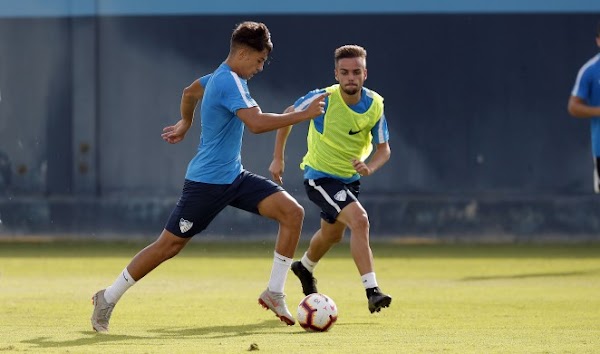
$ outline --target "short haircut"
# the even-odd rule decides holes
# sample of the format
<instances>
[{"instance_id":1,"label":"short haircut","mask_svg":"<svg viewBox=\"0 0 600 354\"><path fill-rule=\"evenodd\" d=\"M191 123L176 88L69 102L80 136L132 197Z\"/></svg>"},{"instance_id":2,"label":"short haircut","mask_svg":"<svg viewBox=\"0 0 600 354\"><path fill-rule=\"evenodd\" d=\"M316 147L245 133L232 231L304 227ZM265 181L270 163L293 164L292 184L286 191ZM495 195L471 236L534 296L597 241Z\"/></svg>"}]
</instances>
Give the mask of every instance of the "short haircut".
<instances>
[{"instance_id":1,"label":"short haircut","mask_svg":"<svg viewBox=\"0 0 600 354\"><path fill-rule=\"evenodd\" d=\"M261 52L267 49L269 53L272 51L273 47L269 30L264 23L247 21L237 25L232 34L230 44L232 49L241 46L247 46L257 51Z\"/></svg>"},{"instance_id":2,"label":"short haircut","mask_svg":"<svg viewBox=\"0 0 600 354\"><path fill-rule=\"evenodd\" d=\"M363 58L366 60L367 55L367 51L362 47L358 45L345 45L336 49L334 56L336 66L340 59L349 58Z\"/></svg>"}]
</instances>

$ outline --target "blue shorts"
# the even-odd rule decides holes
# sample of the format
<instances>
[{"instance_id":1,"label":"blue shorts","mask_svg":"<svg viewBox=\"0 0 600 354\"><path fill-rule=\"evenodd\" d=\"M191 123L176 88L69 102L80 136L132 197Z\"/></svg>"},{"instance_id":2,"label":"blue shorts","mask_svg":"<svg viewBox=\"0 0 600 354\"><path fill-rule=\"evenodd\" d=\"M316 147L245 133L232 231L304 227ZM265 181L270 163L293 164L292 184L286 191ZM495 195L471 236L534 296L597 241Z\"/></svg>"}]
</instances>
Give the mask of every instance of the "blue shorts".
<instances>
[{"instance_id":1,"label":"blue shorts","mask_svg":"<svg viewBox=\"0 0 600 354\"><path fill-rule=\"evenodd\" d=\"M284 191L284 189L269 179L244 170L231 184L213 184L197 182L186 179L181 196L170 216L166 224L165 229L179 237L189 238L203 231L222 210L228 205L260 215L258 209L258 204L267 197L277 192Z\"/></svg>"},{"instance_id":2,"label":"blue shorts","mask_svg":"<svg viewBox=\"0 0 600 354\"><path fill-rule=\"evenodd\" d=\"M338 216L342 209L352 202L358 202L358 197L360 190L360 181L358 180L348 184L333 178L320 178L315 180L309 179L304 180L305 189L308 197L311 201L321 208L321 218L331 224L335 223Z\"/></svg>"}]
</instances>

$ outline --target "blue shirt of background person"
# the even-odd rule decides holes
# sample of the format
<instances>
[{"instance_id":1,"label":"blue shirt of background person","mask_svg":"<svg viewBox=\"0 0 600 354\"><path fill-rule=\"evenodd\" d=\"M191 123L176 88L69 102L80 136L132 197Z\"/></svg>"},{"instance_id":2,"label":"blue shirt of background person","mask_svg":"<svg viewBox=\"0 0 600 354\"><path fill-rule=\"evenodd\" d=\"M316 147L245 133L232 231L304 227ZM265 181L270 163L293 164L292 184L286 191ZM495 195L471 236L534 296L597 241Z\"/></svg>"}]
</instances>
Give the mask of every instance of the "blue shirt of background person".
<instances>
[{"instance_id":1,"label":"blue shirt of background person","mask_svg":"<svg viewBox=\"0 0 600 354\"><path fill-rule=\"evenodd\" d=\"M597 54L583 65L579 71L568 102L568 111L573 117L577 118L590 119L592 152L595 167L593 175L594 191L600 194L600 54ZM598 47L600 48L600 23L598 23L595 40Z\"/></svg>"},{"instance_id":2,"label":"blue shirt of background person","mask_svg":"<svg viewBox=\"0 0 600 354\"><path fill-rule=\"evenodd\" d=\"M571 94L574 97L580 98L582 100L590 106L600 107L600 54L597 54L582 66L578 73L576 81ZM600 157L600 111L594 116L590 116L591 120L591 134L592 150L595 157Z\"/></svg>"},{"instance_id":3,"label":"blue shirt of background person","mask_svg":"<svg viewBox=\"0 0 600 354\"><path fill-rule=\"evenodd\" d=\"M386 143L389 139L389 132L384 113L379 120L371 130L371 133L373 138L372 142L376 144ZM310 179L315 180L321 178L334 178L340 180L344 183L349 184L361 178L360 175L357 174L350 178L341 178L338 176L333 176L324 172L314 169L307 165L304 170L304 179ZM373 100L368 94L368 89L364 86L358 104L347 106L355 112L361 114L366 112L372 104ZM312 97L325 93L325 89L317 89L310 92L296 101L294 104L294 109L301 109L312 101ZM321 133L323 133L324 121L325 113L313 119L315 128ZM329 102L329 96L325 100L325 105L324 109L326 113Z\"/></svg>"},{"instance_id":4,"label":"blue shirt of background person","mask_svg":"<svg viewBox=\"0 0 600 354\"><path fill-rule=\"evenodd\" d=\"M256 102L250 95L247 84L247 80L240 78L227 64L222 63L215 72L200 78L200 83L205 89L201 107L201 137L197 153L194 158L190 161L185 178L192 181L215 184L230 184L243 170L241 155L242 138L244 130L244 124L236 115L237 110L257 106Z\"/></svg>"}]
</instances>

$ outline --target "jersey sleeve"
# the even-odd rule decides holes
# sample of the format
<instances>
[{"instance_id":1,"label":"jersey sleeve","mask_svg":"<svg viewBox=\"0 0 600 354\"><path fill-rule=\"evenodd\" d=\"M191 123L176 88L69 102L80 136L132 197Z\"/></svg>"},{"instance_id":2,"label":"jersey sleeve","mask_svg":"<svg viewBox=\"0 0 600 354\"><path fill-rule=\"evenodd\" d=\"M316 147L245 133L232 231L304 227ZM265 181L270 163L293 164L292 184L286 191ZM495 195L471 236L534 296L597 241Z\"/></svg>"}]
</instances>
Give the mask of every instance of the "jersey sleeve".
<instances>
[{"instance_id":1,"label":"jersey sleeve","mask_svg":"<svg viewBox=\"0 0 600 354\"><path fill-rule=\"evenodd\" d=\"M591 89L592 81L593 80L591 67L587 65L583 66L578 73L575 84L570 95L578 97L589 102Z\"/></svg>"},{"instance_id":2,"label":"jersey sleeve","mask_svg":"<svg viewBox=\"0 0 600 354\"><path fill-rule=\"evenodd\" d=\"M316 89L309 92L304 96L298 99L294 104L294 109L295 111L299 111L303 110L314 100L321 94L326 93L325 89ZM328 97L324 99L325 103L325 109L326 109L328 102Z\"/></svg>"},{"instance_id":3,"label":"jersey sleeve","mask_svg":"<svg viewBox=\"0 0 600 354\"><path fill-rule=\"evenodd\" d=\"M229 72L219 76L222 98L222 104L231 112L235 114L238 110L258 106L255 100L250 95L246 80L242 79L233 72Z\"/></svg>"},{"instance_id":4,"label":"jersey sleeve","mask_svg":"<svg viewBox=\"0 0 600 354\"><path fill-rule=\"evenodd\" d=\"M212 76L212 73L210 74L205 75L198 79L199 82L202 87L205 88L208 83L208 82Z\"/></svg>"},{"instance_id":5,"label":"jersey sleeve","mask_svg":"<svg viewBox=\"0 0 600 354\"><path fill-rule=\"evenodd\" d=\"M373 143L376 144L380 144L389 141L389 133L387 125L387 122L384 114L382 114L382 115L375 125L371 130L371 133L373 137Z\"/></svg>"}]
</instances>

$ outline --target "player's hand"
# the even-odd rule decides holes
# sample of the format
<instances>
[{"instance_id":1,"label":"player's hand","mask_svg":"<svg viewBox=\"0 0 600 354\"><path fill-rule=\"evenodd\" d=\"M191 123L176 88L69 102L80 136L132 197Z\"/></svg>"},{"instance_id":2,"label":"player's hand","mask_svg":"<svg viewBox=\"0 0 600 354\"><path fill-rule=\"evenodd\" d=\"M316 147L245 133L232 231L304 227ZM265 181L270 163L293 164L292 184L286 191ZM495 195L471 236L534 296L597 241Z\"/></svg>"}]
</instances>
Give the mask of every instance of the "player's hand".
<instances>
[{"instance_id":1,"label":"player's hand","mask_svg":"<svg viewBox=\"0 0 600 354\"><path fill-rule=\"evenodd\" d=\"M178 143L184 139L187 132L191 125L186 122L185 120L181 119L174 125L163 128L163 132L161 136L165 141L171 144L175 144Z\"/></svg>"},{"instance_id":2,"label":"player's hand","mask_svg":"<svg viewBox=\"0 0 600 354\"><path fill-rule=\"evenodd\" d=\"M270 165L269 170L271 173L273 180L277 183L281 185L283 185L283 178L282 178L285 166L285 163L283 159L273 159L273 160Z\"/></svg>"},{"instance_id":3,"label":"player's hand","mask_svg":"<svg viewBox=\"0 0 600 354\"><path fill-rule=\"evenodd\" d=\"M310 118L311 119L315 118L325 113L325 98L329 96L331 94L327 92L325 92L312 101L308 107L305 110L308 114Z\"/></svg>"},{"instance_id":4,"label":"player's hand","mask_svg":"<svg viewBox=\"0 0 600 354\"><path fill-rule=\"evenodd\" d=\"M357 159L353 159L352 162L354 168L360 176L367 176L371 174L371 170L364 162Z\"/></svg>"}]
</instances>

